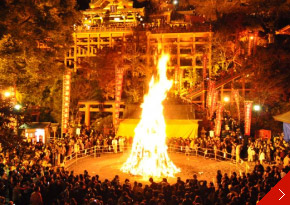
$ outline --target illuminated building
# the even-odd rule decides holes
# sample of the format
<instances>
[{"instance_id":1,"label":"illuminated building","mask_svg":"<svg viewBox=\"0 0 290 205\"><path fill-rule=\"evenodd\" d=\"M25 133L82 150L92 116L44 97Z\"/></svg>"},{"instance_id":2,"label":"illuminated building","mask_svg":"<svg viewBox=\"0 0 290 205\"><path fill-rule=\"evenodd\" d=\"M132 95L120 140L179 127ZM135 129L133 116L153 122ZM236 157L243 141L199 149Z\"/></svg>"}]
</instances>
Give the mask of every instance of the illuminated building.
<instances>
[{"instance_id":1,"label":"illuminated building","mask_svg":"<svg viewBox=\"0 0 290 205\"><path fill-rule=\"evenodd\" d=\"M98 0L90 2L90 8L83 12L83 25L76 27L73 35L74 41L74 45L71 50L67 53L66 60L66 65L76 70L84 58L94 56L103 49L109 47L119 48L127 46L127 42L134 43L135 39L145 38L145 44L138 44L138 46L143 47L147 66L153 66L153 57L157 48L157 44L161 45L163 49L169 52L171 56L171 66L168 68L171 70L176 68L180 70L181 74L179 82L181 91L195 85L198 80L201 80L199 75L203 67L201 64L202 60L201 58L204 53L208 53L209 59L208 69L210 68L211 36L211 32L209 32L209 27L202 32L195 32L196 29L192 28L184 29L185 23L171 22L167 11L159 15L160 19L164 17L169 28L161 29L160 27L156 29L140 23L140 19L144 14L144 9L133 8L132 1L120 1L112 0L108 1ZM134 32L137 25L141 32ZM137 37L135 35L143 35Z\"/></svg>"},{"instance_id":2,"label":"illuminated building","mask_svg":"<svg viewBox=\"0 0 290 205\"><path fill-rule=\"evenodd\" d=\"M73 35L74 45L67 54L65 60L67 66L74 69L76 71L83 58L88 57L96 56L98 52L107 47L119 47L126 46L126 42L132 42L133 34L133 27L137 26L139 20L142 20L142 16L144 16L144 8L133 8L133 2L125 0L92 0L90 4L90 8L83 12L83 21L81 26L75 26L75 31Z\"/></svg>"},{"instance_id":3,"label":"illuminated building","mask_svg":"<svg viewBox=\"0 0 290 205\"><path fill-rule=\"evenodd\" d=\"M141 52L144 63L148 68L153 67L158 46L171 55L168 71L174 81L174 85L172 91L177 95L181 96L184 100L200 104L204 106L206 90L206 80L211 77L212 73L211 57L212 49L212 35L210 25L204 23L204 19L200 16L196 16L187 11L180 11L179 14L184 16L184 20L177 20L171 19L172 5L163 6L161 12L149 16L150 23L143 23L144 8L133 8L133 2L124 0L92 0L90 4L90 8L83 12L83 21L81 26L75 26L75 31L73 35L74 42L74 46L68 51L65 59L66 65L76 71L80 66L82 62L85 58L95 56L104 49L109 48L113 48L119 51L126 52L128 47L135 47ZM242 76L233 76L232 78L224 80L218 84L216 88L221 90L221 95L232 90L233 81L240 78ZM245 96L245 81L241 80L243 92L243 96Z\"/></svg>"},{"instance_id":4,"label":"illuminated building","mask_svg":"<svg viewBox=\"0 0 290 205\"><path fill-rule=\"evenodd\" d=\"M203 55L206 53L208 57L208 62L206 68L206 73L211 73L210 67L211 61L211 40L212 36L211 32L192 32L185 29L180 31L168 33L159 33L147 32L147 57L146 61L148 66L153 66L154 62L154 55L157 48L160 44L163 50L168 51L171 57L171 63L169 67L169 73L171 69L172 76L176 71L175 82L175 90L180 94L187 92L191 88L203 82Z\"/></svg>"}]
</instances>

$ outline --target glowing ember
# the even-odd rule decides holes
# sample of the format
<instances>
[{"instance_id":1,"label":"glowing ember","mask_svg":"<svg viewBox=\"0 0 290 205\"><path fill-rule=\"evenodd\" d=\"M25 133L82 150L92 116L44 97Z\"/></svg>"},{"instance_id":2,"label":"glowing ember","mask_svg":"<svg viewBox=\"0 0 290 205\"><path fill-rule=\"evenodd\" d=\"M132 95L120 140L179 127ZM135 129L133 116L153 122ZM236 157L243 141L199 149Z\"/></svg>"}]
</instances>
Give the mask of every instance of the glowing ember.
<instances>
[{"instance_id":1,"label":"glowing ember","mask_svg":"<svg viewBox=\"0 0 290 205\"><path fill-rule=\"evenodd\" d=\"M158 75L155 79L153 76L149 84L149 92L144 98L144 103L141 105L142 109L142 114L141 119L135 130L135 134L131 153L128 159L123 165L121 171L135 175L158 177L165 176L171 176L180 171L169 158L167 153L166 138L166 126L163 114L163 107L162 103L172 85L172 81L168 80L166 75L168 55L162 55L158 63Z\"/></svg>"}]
</instances>

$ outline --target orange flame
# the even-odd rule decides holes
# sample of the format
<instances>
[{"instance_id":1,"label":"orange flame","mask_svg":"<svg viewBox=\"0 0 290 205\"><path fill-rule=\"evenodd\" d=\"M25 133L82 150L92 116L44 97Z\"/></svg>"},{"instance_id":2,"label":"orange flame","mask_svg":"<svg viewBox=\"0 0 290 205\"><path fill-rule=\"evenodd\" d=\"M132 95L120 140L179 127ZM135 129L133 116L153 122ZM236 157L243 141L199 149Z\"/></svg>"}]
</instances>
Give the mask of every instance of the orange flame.
<instances>
[{"instance_id":1,"label":"orange flame","mask_svg":"<svg viewBox=\"0 0 290 205\"><path fill-rule=\"evenodd\" d=\"M147 95L145 95L143 104L141 105L142 111L141 119L135 130L135 134L132 148L130 156L121 168L122 171L134 175L140 175L144 177L154 177L169 176L173 177L175 173L180 172L180 169L177 168L170 159L167 153L166 138L166 126L163 114L163 107L162 103L171 87L173 82L167 79L166 73L167 69L167 63L169 59L169 56L163 54L159 60L158 65L158 75L155 79L153 76L149 84L149 91Z\"/></svg>"}]
</instances>

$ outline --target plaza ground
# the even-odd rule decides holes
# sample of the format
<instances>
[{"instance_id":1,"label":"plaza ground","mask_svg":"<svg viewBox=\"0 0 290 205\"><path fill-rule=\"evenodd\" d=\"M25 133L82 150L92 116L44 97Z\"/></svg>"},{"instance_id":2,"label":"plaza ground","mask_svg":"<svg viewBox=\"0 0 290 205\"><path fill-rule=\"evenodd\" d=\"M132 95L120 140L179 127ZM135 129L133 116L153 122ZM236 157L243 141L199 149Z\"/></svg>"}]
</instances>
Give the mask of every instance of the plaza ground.
<instances>
[{"instance_id":1,"label":"plaza ground","mask_svg":"<svg viewBox=\"0 0 290 205\"><path fill-rule=\"evenodd\" d=\"M232 172L236 172L237 174L241 174L243 172L252 171L253 164L246 169L246 163L237 165L229 161L217 161L213 159L205 158L201 156L187 156L183 153L169 153L170 158L177 167L181 169L181 172L175 175L175 177L168 177L167 179L169 183L176 183L176 177L181 177L181 179L185 181L187 179L191 178L195 174L197 175L199 180L207 180L208 182L212 181L216 184L216 176L217 170L221 170L223 174L226 173L230 176ZM80 159L66 168L70 171L73 170L75 174L83 174L86 169L90 176L99 175L101 181L106 180L104 179L112 180L115 175L119 175L121 183L127 178L132 182L136 181L141 182L144 184L148 183L148 178L144 178L140 176L134 176L120 171L121 166L126 160L129 154L130 153L122 153L116 154L110 153L112 154L103 154L99 157L88 157ZM157 182L161 181L161 179L153 179Z\"/></svg>"}]
</instances>

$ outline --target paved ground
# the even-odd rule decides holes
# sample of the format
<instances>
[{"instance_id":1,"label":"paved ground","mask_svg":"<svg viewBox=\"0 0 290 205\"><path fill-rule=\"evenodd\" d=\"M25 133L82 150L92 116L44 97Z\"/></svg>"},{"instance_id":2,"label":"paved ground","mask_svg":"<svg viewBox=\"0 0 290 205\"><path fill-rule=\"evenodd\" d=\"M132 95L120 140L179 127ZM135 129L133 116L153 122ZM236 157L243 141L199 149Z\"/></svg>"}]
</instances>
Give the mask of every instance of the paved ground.
<instances>
[{"instance_id":1,"label":"paved ground","mask_svg":"<svg viewBox=\"0 0 290 205\"><path fill-rule=\"evenodd\" d=\"M193 174L197 174L199 180L215 181L216 172L220 169L222 173L227 172L229 176L234 170L238 175L242 172L246 172L246 163L238 166L228 161L216 161L212 159L208 159L198 156L186 156L180 153L171 153L169 155L174 164L181 169L181 172L177 174L174 178L168 178L169 183L173 183L176 181L176 177L181 177L184 181L188 178L192 178ZM145 183L149 180L138 176L134 176L121 172L120 168L126 160L128 156L128 153L120 154L104 154L99 157L94 158L92 157L88 157L83 159L79 159L76 164L71 165L67 170L74 170L74 173L78 174L82 174L86 169L91 176L99 174L101 180L107 179L111 180L115 175L119 175L122 183L127 177L132 182L136 180ZM161 179L155 179L158 183Z\"/></svg>"}]
</instances>

